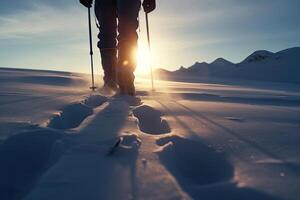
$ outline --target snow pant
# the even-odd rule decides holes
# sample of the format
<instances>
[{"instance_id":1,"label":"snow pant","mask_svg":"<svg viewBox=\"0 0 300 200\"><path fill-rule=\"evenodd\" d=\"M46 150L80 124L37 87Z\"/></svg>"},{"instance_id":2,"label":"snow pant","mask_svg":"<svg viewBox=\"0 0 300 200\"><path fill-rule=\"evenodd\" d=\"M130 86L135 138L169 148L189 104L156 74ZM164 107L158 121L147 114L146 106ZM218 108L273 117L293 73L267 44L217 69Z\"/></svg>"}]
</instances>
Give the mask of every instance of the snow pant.
<instances>
[{"instance_id":1,"label":"snow pant","mask_svg":"<svg viewBox=\"0 0 300 200\"><path fill-rule=\"evenodd\" d=\"M133 73L137 65L135 51L136 53L138 36L136 31L138 27L138 15L141 5L141 0L95 0L95 12L99 25L99 30L98 39L99 37L98 48L100 49L103 71L104 69L104 81L107 82L116 80L116 74L120 71L125 71L133 76Z\"/></svg>"}]
</instances>

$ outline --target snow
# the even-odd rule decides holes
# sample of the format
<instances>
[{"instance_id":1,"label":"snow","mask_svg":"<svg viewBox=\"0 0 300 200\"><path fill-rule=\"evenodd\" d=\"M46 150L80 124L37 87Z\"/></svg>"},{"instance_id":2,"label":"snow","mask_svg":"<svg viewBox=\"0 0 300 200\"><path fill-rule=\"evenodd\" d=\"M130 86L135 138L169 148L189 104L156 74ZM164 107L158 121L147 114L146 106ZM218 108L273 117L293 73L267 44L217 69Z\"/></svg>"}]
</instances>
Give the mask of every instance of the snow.
<instances>
[{"instance_id":1,"label":"snow","mask_svg":"<svg viewBox=\"0 0 300 200\"><path fill-rule=\"evenodd\" d=\"M52 118L47 126L51 128L60 129L65 129L74 128L78 126L86 117L92 114L92 108L81 103L75 103L77 104L72 104L65 107L60 113L56 115Z\"/></svg>"},{"instance_id":2,"label":"snow","mask_svg":"<svg viewBox=\"0 0 300 200\"><path fill-rule=\"evenodd\" d=\"M274 53L268 51L262 50L258 50L260 51L256 51L246 58L243 62L251 63L252 62L258 62L268 58L274 55Z\"/></svg>"},{"instance_id":3,"label":"snow","mask_svg":"<svg viewBox=\"0 0 300 200\"><path fill-rule=\"evenodd\" d=\"M295 47L274 53L263 50L256 51L239 63L234 64L222 58L218 58L213 62L209 64L205 62L201 63L197 62L193 65L187 68L181 68L173 72L162 70L157 70L155 74L161 79L194 82L212 81L221 80L226 81L230 84L236 82L248 80L266 82L296 83L300 84L300 47Z\"/></svg>"},{"instance_id":4,"label":"snow","mask_svg":"<svg viewBox=\"0 0 300 200\"><path fill-rule=\"evenodd\" d=\"M234 64L230 62L223 58L217 58L216 60L209 64L211 65L220 66L225 66L232 65Z\"/></svg>"},{"instance_id":5,"label":"snow","mask_svg":"<svg viewBox=\"0 0 300 200\"><path fill-rule=\"evenodd\" d=\"M29 200L44 199L72 200L91 199L197 199L215 200L220 199L241 200L296 200L300 198L299 177L300 167L299 150L300 138L299 132L300 124L300 85L294 84L242 81L231 84L221 81L217 83L193 83L155 80L155 92L150 92L150 80L136 79L138 98L114 95L109 96L89 90L89 79L87 75L64 72L42 71L0 68L0 199L24 199ZM290 57L290 53L283 52L276 54L282 57Z\"/></svg>"},{"instance_id":6,"label":"snow","mask_svg":"<svg viewBox=\"0 0 300 200\"><path fill-rule=\"evenodd\" d=\"M90 96L83 101L84 102L74 103L70 104L63 108L62 109L59 113L53 116L50 120L47 125L47 127L58 129L70 129L79 126L84 119L93 113L93 108L94 108L101 105L108 100L107 99L107 98L103 96L99 95L90 95Z\"/></svg>"},{"instance_id":7,"label":"snow","mask_svg":"<svg viewBox=\"0 0 300 200\"><path fill-rule=\"evenodd\" d=\"M171 132L170 128L168 124L165 120L161 119L161 117L163 114L159 111L155 109L150 106L146 105L143 105L133 109L133 114L138 120L140 130L144 132L144 133L155 134L160 134L167 133Z\"/></svg>"}]
</instances>

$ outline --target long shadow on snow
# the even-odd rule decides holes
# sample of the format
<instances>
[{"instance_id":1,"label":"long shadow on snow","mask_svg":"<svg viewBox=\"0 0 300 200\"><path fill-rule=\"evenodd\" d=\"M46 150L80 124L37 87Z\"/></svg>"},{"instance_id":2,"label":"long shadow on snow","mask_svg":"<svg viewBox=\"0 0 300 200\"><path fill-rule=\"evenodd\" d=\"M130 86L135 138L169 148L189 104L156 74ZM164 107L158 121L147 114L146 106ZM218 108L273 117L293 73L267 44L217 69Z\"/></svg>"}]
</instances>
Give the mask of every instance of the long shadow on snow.
<instances>
[{"instance_id":1,"label":"long shadow on snow","mask_svg":"<svg viewBox=\"0 0 300 200\"><path fill-rule=\"evenodd\" d=\"M159 152L159 157L161 161L177 180L185 192L187 192L193 199L218 200L222 199L227 200L282 200L280 199L250 188L241 188L231 181L234 174L234 169L230 162L226 159L225 155L216 152L199 141L197 134L191 128L175 115L173 115L174 119L185 129L195 137L195 141L177 136L168 136L157 141L157 145L167 145L166 148ZM171 113L173 112L161 102L157 101L161 106ZM172 145L168 144L170 141Z\"/></svg>"},{"instance_id":2,"label":"long shadow on snow","mask_svg":"<svg viewBox=\"0 0 300 200\"><path fill-rule=\"evenodd\" d=\"M56 131L45 129L40 129L34 130L17 134L10 137L1 144L0 149L0 200L12 200L21 199L24 194L28 191L39 175L49 167L50 163L49 163L53 145L57 140L62 139L63 135L62 133Z\"/></svg>"},{"instance_id":3,"label":"long shadow on snow","mask_svg":"<svg viewBox=\"0 0 300 200\"><path fill-rule=\"evenodd\" d=\"M198 121L200 120L201 123L205 123L209 128L211 124L212 125L224 131L228 134L245 143L259 151L264 154L276 160L280 160L280 161L285 164L283 165L294 171L298 173L300 168L298 164L292 163L287 161L283 158L277 155L270 150L265 147L262 146L238 133L212 120L206 116L198 112L193 111L192 109L178 102L173 102L180 106L187 111L191 113L191 117Z\"/></svg>"},{"instance_id":4,"label":"long shadow on snow","mask_svg":"<svg viewBox=\"0 0 300 200\"><path fill-rule=\"evenodd\" d=\"M14 126L23 127L23 132L16 134L1 142L0 147L0 200L15 200L20 199L26 195L32 188L35 184L38 178L57 161L63 152L64 152L74 144L73 139L78 136L67 135L62 132L51 129L43 128L29 124L15 123ZM88 106L93 107L101 105L105 99L101 98L98 95L87 98L83 103ZM114 121L116 130L123 124L117 121ZM124 117L127 116L126 111L120 120L124 122ZM15 130L21 129L19 127Z\"/></svg>"},{"instance_id":5,"label":"long shadow on snow","mask_svg":"<svg viewBox=\"0 0 300 200\"><path fill-rule=\"evenodd\" d=\"M122 191L117 191L112 192L110 188L126 188L130 187L131 195L130 193L132 199L137 199L137 185L135 181L136 169L136 161L138 154L138 149L120 149L116 151L116 153L110 156L104 155L105 156L97 155L98 159L88 159L84 162L85 167L79 167L83 164L78 165L79 174L85 171L86 177L92 176L86 180L93 184L83 186L83 188L90 189L91 187L95 187L93 191L97 191L97 195L88 197L84 196L80 197L83 193L78 193L71 198L74 199L125 199L130 197ZM116 97L116 98L109 101L109 105L96 116L90 124L81 131L82 135L79 135L80 140L83 141L87 138L86 142L100 146L111 146L115 141L115 139L119 134L129 114L129 108L132 102L128 99ZM122 144L128 146L134 146L134 142L137 141L135 134L125 138ZM95 125L102 128L97 132L95 132ZM89 171L96 172L96 174L90 174ZM81 170L86 168L86 171ZM80 160L77 161L82 163Z\"/></svg>"},{"instance_id":6,"label":"long shadow on snow","mask_svg":"<svg viewBox=\"0 0 300 200\"><path fill-rule=\"evenodd\" d=\"M158 153L161 161L177 180L185 192L187 192L191 197L195 199L218 200L222 199L227 200L279 200L279 199L250 188L241 188L231 181L234 175L234 169L230 162L228 161L223 153L218 153L196 139L193 140L176 136L170 136L158 140L157 144L165 147Z\"/></svg>"},{"instance_id":7,"label":"long shadow on snow","mask_svg":"<svg viewBox=\"0 0 300 200\"><path fill-rule=\"evenodd\" d=\"M88 125L81 130L79 134L74 135L69 138L71 144L69 149L65 154L61 156L60 160L43 175L33 191L30 192L25 199L71 199L76 200L87 199L91 200L106 199L128 199L128 193L124 194L124 189L131 192L132 198L136 199L136 185L135 181L136 167L136 160L138 153L137 149L133 150L119 149L111 156L107 155L109 149L113 144L128 116L129 112L129 105L117 99L109 101L107 106L90 121ZM127 138L125 143L132 144L133 139Z\"/></svg>"}]
</instances>

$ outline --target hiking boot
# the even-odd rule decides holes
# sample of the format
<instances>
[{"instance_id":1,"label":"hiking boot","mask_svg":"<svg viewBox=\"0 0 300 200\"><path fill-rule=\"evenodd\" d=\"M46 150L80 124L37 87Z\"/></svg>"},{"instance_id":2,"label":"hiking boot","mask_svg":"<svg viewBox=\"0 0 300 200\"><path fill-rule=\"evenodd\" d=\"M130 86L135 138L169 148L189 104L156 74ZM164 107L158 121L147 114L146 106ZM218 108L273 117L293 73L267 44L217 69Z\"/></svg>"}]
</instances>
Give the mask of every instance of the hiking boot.
<instances>
[{"instance_id":1,"label":"hiking boot","mask_svg":"<svg viewBox=\"0 0 300 200\"><path fill-rule=\"evenodd\" d=\"M111 81L104 83L104 87L107 87L111 89L112 90L117 91L118 87L117 83L114 81Z\"/></svg>"},{"instance_id":2,"label":"hiking boot","mask_svg":"<svg viewBox=\"0 0 300 200\"><path fill-rule=\"evenodd\" d=\"M103 86L101 91L109 94L113 92L116 92L118 89L117 83L113 81L107 82L109 81L105 82Z\"/></svg>"},{"instance_id":3,"label":"hiking boot","mask_svg":"<svg viewBox=\"0 0 300 200\"><path fill-rule=\"evenodd\" d=\"M127 71L123 70L125 71L119 71L117 75L118 83L121 96L122 95L126 95L135 96L134 76L133 72Z\"/></svg>"}]
</instances>

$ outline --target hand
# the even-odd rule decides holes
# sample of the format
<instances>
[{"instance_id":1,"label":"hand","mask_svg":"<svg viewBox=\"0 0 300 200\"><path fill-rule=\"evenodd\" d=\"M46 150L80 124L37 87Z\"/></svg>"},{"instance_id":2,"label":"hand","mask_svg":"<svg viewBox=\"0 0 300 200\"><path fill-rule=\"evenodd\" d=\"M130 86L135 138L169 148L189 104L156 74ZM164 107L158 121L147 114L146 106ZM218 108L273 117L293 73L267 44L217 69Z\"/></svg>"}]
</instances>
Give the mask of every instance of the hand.
<instances>
[{"instance_id":1,"label":"hand","mask_svg":"<svg viewBox=\"0 0 300 200\"><path fill-rule=\"evenodd\" d=\"M156 7L156 0L144 0L142 5L145 12L148 13L152 12Z\"/></svg>"},{"instance_id":2,"label":"hand","mask_svg":"<svg viewBox=\"0 0 300 200\"><path fill-rule=\"evenodd\" d=\"M80 0L80 3L86 7L88 8L92 7L93 1L94 0Z\"/></svg>"}]
</instances>

